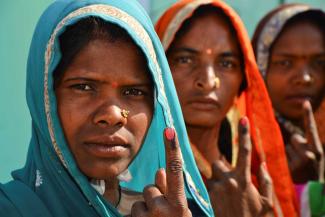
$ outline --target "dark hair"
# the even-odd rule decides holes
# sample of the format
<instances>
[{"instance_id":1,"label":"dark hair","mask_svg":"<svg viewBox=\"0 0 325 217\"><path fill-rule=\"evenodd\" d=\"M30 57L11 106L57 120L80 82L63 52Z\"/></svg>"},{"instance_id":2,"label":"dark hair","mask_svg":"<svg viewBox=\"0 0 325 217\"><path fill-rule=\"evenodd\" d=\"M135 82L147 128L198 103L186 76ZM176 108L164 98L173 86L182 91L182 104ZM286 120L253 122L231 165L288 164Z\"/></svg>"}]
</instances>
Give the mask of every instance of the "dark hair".
<instances>
[{"instance_id":1,"label":"dark hair","mask_svg":"<svg viewBox=\"0 0 325 217\"><path fill-rule=\"evenodd\" d=\"M208 14L217 14L217 15L222 17L226 22L230 30L231 34L235 36L237 40L236 40L238 44L238 40L237 33L229 17L225 14L223 10L214 6L207 4L209 5L203 5L199 7L194 11L193 15L184 21L184 22L178 31L177 31L175 35L175 39L181 38L183 36L190 30L194 21L195 20L199 18ZM247 87L247 83L245 73L242 74L244 74L244 78L242 82L239 90L239 94ZM244 67L244 63L242 50L240 45L239 46L240 55L240 60L241 68L243 69L243 73L245 71ZM168 57L168 52L172 50L172 46L173 47L176 40L174 40L166 52Z\"/></svg>"},{"instance_id":2,"label":"dark hair","mask_svg":"<svg viewBox=\"0 0 325 217\"><path fill-rule=\"evenodd\" d=\"M111 43L122 42L130 42L134 43L132 39L126 30L115 24L107 22L100 18L91 16L83 19L72 25L67 27L66 31L62 33L59 37L60 46L61 54L62 55L60 61L55 70L53 74L54 82L54 88L56 87L62 77L64 72L75 57L90 41L98 39L102 39ZM145 59L145 55L139 47L138 51Z\"/></svg>"}]
</instances>

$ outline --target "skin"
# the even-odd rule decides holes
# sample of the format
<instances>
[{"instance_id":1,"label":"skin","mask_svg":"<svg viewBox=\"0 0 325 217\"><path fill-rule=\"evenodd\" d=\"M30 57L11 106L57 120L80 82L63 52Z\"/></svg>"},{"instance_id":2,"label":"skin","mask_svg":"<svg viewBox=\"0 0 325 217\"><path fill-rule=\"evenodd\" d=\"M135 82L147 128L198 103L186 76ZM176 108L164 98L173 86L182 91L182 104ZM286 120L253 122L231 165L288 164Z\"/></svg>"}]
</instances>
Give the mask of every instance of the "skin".
<instances>
[{"instance_id":1,"label":"skin","mask_svg":"<svg viewBox=\"0 0 325 217\"><path fill-rule=\"evenodd\" d=\"M105 179L106 186L104 197L114 205L119 201L119 189L117 176L126 169L139 150L151 121L153 108L153 91L149 73L145 73L147 64L145 58L139 54L138 49L134 43L128 42L120 42L110 43L104 40L97 39L92 41L80 51L65 72L56 89L59 117L70 149L81 171L90 178ZM192 217L191 212L188 207L184 189L182 157L180 148L177 139L168 140L164 134L166 150L166 159L167 171L161 170L157 171L155 185L147 186L143 193L145 202L138 202L133 205L130 216L137 217L167 217L171 216L180 217ZM131 111L126 119L121 112L122 108Z\"/></svg>"},{"instance_id":2,"label":"skin","mask_svg":"<svg viewBox=\"0 0 325 217\"><path fill-rule=\"evenodd\" d=\"M56 89L59 116L67 142L80 170L89 178L102 179L106 180L106 190L105 195L114 205L118 200L118 182L116 177L126 169L139 150L151 121L153 108L152 84L148 73L144 73L147 69L145 59L139 52L134 43L128 42L121 42L111 43L99 39L92 41L79 52L65 72ZM122 108L130 111L127 119L123 117L121 113Z\"/></svg>"},{"instance_id":3,"label":"skin","mask_svg":"<svg viewBox=\"0 0 325 217\"><path fill-rule=\"evenodd\" d=\"M132 213L131 217L168 217L172 216L179 217L191 217L192 215L190 210L189 210L185 194L184 184L183 169L183 163L181 151L179 143L177 137L176 133L174 133L175 136L171 139L166 136L166 128L164 134L164 139L166 154L166 171L163 169L157 171L155 179L155 185L146 186L143 192L144 198L144 202L137 202L133 205L131 213ZM169 128L174 131L173 129Z\"/></svg>"},{"instance_id":4,"label":"skin","mask_svg":"<svg viewBox=\"0 0 325 217\"><path fill-rule=\"evenodd\" d=\"M315 126L312 130L310 124L305 124L307 122L306 114L308 109L312 112L311 107L318 108L325 91L325 47L323 34L320 29L309 21L302 21L291 24L283 31L273 46L271 53L269 66L266 79L266 83L272 103L276 111L303 129L308 138L302 136L297 134L291 135L290 141L286 148L290 171L295 183L304 183L309 180L314 180L318 178L319 174L318 170L322 152L318 147L319 137ZM311 105L307 110L303 104L310 101ZM312 131L316 136L307 136Z\"/></svg>"},{"instance_id":5,"label":"skin","mask_svg":"<svg viewBox=\"0 0 325 217\"><path fill-rule=\"evenodd\" d=\"M317 26L307 21L294 23L286 28L273 46L270 58L270 64L267 72L266 83L274 108L283 116L295 122L302 127L304 126L302 121L303 113L302 105L305 100L309 100L313 108L317 109L324 94L325 88L325 47L323 34Z\"/></svg>"},{"instance_id":6,"label":"skin","mask_svg":"<svg viewBox=\"0 0 325 217\"><path fill-rule=\"evenodd\" d=\"M231 217L236 216L241 217L272 216L272 183L265 167L261 167L260 180L260 192L252 184L250 171L251 147L248 118L244 118L245 125L239 127L239 138L240 144L238 156L238 165L235 169L222 160L218 160L220 155L217 144L221 121L226 115L239 91L240 86L243 80L243 71L241 61L241 52L236 38L231 31L225 19L217 14L208 13L193 21L189 30L182 37L176 38L167 55L180 101L190 139L213 166L213 175L209 182L208 189L215 216ZM220 78L220 87L216 87L215 78Z\"/></svg>"},{"instance_id":7,"label":"skin","mask_svg":"<svg viewBox=\"0 0 325 217\"><path fill-rule=\"evenodd\" d=\"M216 14L209 13L193 21L190 28L185 34L178 38L176 38L167 54L182 109L190 139L207 159L211 163L221 155L216 147L218 139L220 124L222 120L232 105L243 79L243 72L241 66L239 46L227 23L223 18ZM216 89L215 77L220 78L220 87Z\"/></svg>"}]
</instances>

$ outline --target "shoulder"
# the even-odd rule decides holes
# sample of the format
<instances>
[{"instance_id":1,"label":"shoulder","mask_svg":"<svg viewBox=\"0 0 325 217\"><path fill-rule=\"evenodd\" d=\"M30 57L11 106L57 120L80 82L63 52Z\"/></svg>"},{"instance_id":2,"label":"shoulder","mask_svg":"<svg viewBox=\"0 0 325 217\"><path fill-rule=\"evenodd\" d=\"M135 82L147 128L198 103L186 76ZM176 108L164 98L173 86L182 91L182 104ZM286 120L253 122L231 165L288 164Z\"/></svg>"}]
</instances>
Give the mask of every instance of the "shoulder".
<instances>
[{"instance_id":1,"label":"shoulder","mask_svg":"<svg viewBox=\"0 0 325 217\"><path fill-rule=\"evenodd\" d=\"M19 212L19 210L15 207L14 203L10 200L8 196L5 192L5 185L1 184L0 185L0 216L6 216L11 217L22 216Z\"/></svg>"},{"instance_id":2,"label":"shoulder","mask_svg":"<svg viewBox=\"0 0 325 217\"><path fill-rule=\"evenodd\" d=\"M43 203L39 197L28 186L23 183L19 181L12 181L5 184L0 184L0 216L16 217L21 216L31 217L34 216L39 216L46 217L51 216L48 210Z\"/></svg>"}]
</instances>

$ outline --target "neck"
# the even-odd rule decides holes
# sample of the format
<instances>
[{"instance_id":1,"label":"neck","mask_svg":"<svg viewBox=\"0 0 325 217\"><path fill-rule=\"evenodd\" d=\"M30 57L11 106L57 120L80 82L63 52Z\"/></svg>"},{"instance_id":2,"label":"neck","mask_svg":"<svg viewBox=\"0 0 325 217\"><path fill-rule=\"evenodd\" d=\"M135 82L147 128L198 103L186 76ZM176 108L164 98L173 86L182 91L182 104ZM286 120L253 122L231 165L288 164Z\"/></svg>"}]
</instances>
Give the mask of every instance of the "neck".
<instances>
[{"instance_id":1,"label":"neck","mask_svg":"<svg viewBox=\"0 0 325 217\"><path fill-rule=\"evenodd\" d=\"M104 195L103 195L105 199L113 205L117 206L119 202L120 198L119 183L120 182L116 179L113 180L111 179L107 180L105 180L105 191Z\"/></svg>"},{"instance_id":2,"label":"neck","mask_svg":"<svg viewBox=\"0 0 325 217\"><path fill-rule=\"evenodd\" d=\"M196 146L201 153L211 165L215 160L220 158L220 152L218 148L219 130L220 132L221 121L214 126L212 127L203 127L190 125L186 125L188 134L190 139L190 142Z\"/></svg>"}]
</instances>

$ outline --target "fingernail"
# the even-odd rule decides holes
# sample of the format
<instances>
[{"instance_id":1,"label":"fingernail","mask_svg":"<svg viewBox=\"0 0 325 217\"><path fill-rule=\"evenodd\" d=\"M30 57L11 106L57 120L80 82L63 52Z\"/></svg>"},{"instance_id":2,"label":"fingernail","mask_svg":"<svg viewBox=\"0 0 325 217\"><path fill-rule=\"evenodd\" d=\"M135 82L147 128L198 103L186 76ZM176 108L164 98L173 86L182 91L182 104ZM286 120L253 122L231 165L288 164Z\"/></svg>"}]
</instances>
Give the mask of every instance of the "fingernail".
<instances>
[{"instance_id":1,"label":"fingernail","mask_svg":"<svg viewBox=\"0 0 325 217\"><path fill-rule=\"evenodd\" d=\"M248 120L245 116L243 119L242 117L240 121L241 129L241 133L243 134L247 134L248 130L247 125L248 127Z\"/></svg>"},{"instance_id":2,"label":"fingernail","mask_svg":"<svg viewBox=\"0 0 325 217\"><path fill-rule=\"evenodd\" d=\"M174 140L175 136L175 130L172 128L166 128L164 133L167 140L172 141Z\"/></svg>"},{"instance_id":3,"label":"fingernail","mask_svg":"<svg viewBox=\"0 0 325 217\"><path fill-rule=\"evenodd\" d=\"M245 118L241 118L240 123L242 126L246 127L248 122L248 119L244 117Z\"/></svg>"}]
</instances>

